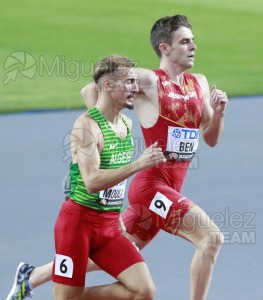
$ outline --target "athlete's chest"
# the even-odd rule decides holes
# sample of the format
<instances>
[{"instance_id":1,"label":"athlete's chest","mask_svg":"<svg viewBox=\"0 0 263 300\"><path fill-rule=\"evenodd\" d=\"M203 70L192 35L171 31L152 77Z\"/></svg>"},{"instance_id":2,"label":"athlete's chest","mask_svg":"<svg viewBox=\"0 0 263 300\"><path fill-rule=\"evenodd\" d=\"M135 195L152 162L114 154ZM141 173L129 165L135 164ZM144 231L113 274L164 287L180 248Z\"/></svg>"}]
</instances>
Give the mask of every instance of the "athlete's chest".
<instances>
[{"instance_id":1,"label":"athlete's chest","mask_svg":"<svg viewBox=\"0 0 263 300\"><path fill-rule=\"evenodd\" d=\"M180 121L183 126L189 126L189 123L195 126L199 125L201 119L203 103L203 99L202 92L199 85L196 85L193 80L189 79L184 84L182 87L180 87L169 80L159 80L159 107L160 115L166 118L176 122Z\"/></svg>"},{"instance_id":2,"label":"athlete's chest","mask_svg":"<svg viewBox=\"0 0 263 300\"><path fill-rule=\"evenodd\" d=\"M127 131L116 132L110 128L103 132L104 138L103 148L100 154L101 164L101 168L115 168L128 163L131 161L133 155L134 147L131 132L126 130ZM125 132L125 136L121 135Z\"/></svg>"}]
</instances>

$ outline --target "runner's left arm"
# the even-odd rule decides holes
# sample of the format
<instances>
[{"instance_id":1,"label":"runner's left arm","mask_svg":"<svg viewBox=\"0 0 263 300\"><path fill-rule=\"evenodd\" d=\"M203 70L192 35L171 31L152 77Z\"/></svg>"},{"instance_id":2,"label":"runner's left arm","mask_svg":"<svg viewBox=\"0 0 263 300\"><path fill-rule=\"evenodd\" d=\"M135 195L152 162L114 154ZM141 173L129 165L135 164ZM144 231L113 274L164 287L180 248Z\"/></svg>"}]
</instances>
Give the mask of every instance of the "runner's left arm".
<instances>
[{"instance_id":1,"label":"runner's left arm","mask_svg":"<svg viewBox=\"0 0 263 300\"><path fill-rule=\"evenodd\" d=\"M207 145L213 147L219 143L224 127L224 115L228 100L226 93L217 88L214 84L210 93L209 85L205 76L200 74L195 74L202 89L204 96L203 116L202 117L201 127L203 135L203 138Z\"/></svg>"},{"instance_id":2,"label":"runner's left arm","mask_svg":"<svg viewBox=\"0 0 263 300\"><path fill-rule=\"evenodd\" d=\"M88 109L92 107L96 104L98 96L97 86L95 82L92 82L88 84L81 89L81 95L84 100L84 102L86 106Z\"/></svg>"}]
</instances>

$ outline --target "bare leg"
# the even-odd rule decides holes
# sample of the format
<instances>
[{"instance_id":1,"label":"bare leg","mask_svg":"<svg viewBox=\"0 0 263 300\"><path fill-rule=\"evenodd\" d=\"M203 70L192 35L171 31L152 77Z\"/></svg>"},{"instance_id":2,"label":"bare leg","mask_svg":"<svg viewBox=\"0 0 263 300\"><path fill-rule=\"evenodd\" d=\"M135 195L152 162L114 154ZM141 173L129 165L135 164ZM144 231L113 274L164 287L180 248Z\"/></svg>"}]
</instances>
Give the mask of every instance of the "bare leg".
<instances>
[{"instance_id":1,"label":"bare leg","mask_svg":"<svg viewBox=\"0 0 263 300\"><path fill-rule=\"evenodd\" d=\"M178 236L182 237L196 245L196 250L192 260L190 272L191 279L190 296L190 300L205 300L207 296L212 276L213 269L218 253L223 242L223 236L219 229L205 213L202 209L197 206L195 206L186 214L183 220L181 228L178 232Z\"/></svg>"},{"instance_id":2,"label":"bare leg","mask_svg":"<svg viewBox=\"0 0 263 300\"><path fill-rule=\"evenodd\" d=\"M45 283L52 280L52 270L53 262L51 262L47 264L39 267L36 267L31 273L29 278L29 282L32 288L36 288L36 287Z\"/></svg>"},{"instance_id":3,"label":"bare leg","mask_svg":"<svg viewBox=\"0 0 263 300\"><path fill-rule=\"evenodd\" d=\"M148 268L145 263L141 262L133 265L121 273L118 277L119 282L116 282L112 284L92 287L86 288L82 288L74 287L58 284L54 284L54 288L55 300L75 300L79 299L84 300L84 299L95 300L112 300L110 299L119 300L150 300L154 299L155 291L155 287L150 274Z\"/></svg>"},{"instance_id":4,"label":"bare leg","mask_svg":"<svg viewBox=\"0 0 263 300\"><path fill-rule=\"evenodd\" d=\"M115 282L115 283L109 285L105 285L90 287L85 288L83 299L95 300L96 299L113 299L117 300L128 299L134 299L133 294L125 288L126 287L119 282Z\"/></svg>"},{"instance_id":5,"label":"bare leg","mask_svg":"<svg viewBox=\"0 0 263 300\"><path fill-rule=\"evenodd\" d=\"M49 263L39 267L36 267L31 273L29 278L29 282L32 288L33 289L47 282L52 280L52 272L53 262L51 262ZM88 263L87 268L87 272L95 271L101 269L91 260L89 260Z\"/></svg>"}]
</instances>

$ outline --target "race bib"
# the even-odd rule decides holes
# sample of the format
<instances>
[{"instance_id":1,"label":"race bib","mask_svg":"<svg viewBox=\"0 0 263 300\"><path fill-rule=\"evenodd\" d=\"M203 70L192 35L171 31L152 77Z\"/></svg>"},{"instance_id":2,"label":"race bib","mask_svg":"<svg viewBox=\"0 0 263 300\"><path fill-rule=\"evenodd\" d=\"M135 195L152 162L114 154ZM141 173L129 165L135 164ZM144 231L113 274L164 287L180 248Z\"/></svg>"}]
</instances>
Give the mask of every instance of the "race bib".
<instances>
[{"instance_id":1,"label":"race bib","mask_svg":"<svg viewBox=\"0 0 263 300\"><path fill-rule=\"evenodd\" d=\"M166 219L168 213L171 206L173 202L169 200L166 196L159 192L157 192L155 196L151 202L149 209L157 214L164 219Z\"/></svg>"},{"instance_id":2,"label":"race bib","mask_svg":"<svg viewBox=\"0 0 263 300\"><path fill-rule=\"evenodd\" d=\"M73 274L73 262L71 258L67 256L56 254L55 259L55 275L61 276L64 277L72 278Z\"/></svg>"},{"instance_id":3,"label":"race bib","mask_svg":"<svg viewBox=\"0 0 263 300\"><path fill-rule=\"evenodd\" d=\"M126 180L123 181L111 188L104 190L100 191L99 196L99 200L100 205L115 206L122 205L125 193L126 184Z\"/></svg>"},{"instance_id":4,"label":"race bib","mask_svg":"<svg viewBox=\"0 0 263 300\"><path fill-rule=\"evenodd\" d=\"M186 161L190 161L193 157L198 147L199 133L199 129L188 128L184 128L169 126L168 129L167 143L166 150L164 154L167 160Z\"/></svg>"}]
</instances>

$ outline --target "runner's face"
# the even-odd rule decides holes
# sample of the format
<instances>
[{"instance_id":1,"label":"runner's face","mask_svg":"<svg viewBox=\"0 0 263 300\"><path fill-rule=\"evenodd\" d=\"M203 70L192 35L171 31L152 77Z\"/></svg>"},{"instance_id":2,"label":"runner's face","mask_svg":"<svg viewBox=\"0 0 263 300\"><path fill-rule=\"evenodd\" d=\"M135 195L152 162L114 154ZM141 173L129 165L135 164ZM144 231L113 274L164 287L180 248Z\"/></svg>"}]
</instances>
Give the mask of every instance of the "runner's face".
<instances>
[{"instance_id":1,"label":"runner's face","mask_svg":"<svg viewBox=\"0 0 263 300\"><path fill-rule=\"evenodd\" d=\"M171 46L167 47L169 48L169 57L171 62L178 65L179 66L184 70L193 67L194 63L194 59L196 46L194 42L194 37L191 30L189 28L185 27L180 27L177 31L173 32L172 38L172 42Z\"/></svg>"},{"instance_id":2,"label":"runner's face","mask_svg":"<svg viewBox=\"0 0 263 300\"><path fill-rule=\"evenodd\" d=\"M133 109L134 105L134 98L136 94L137 94L139 90L138 85L138 76L135 72L134 68L122 68L118 70L118 73L115 80L113 84L114 86L111 93L112 94L112 98L116 100L122 109L123 108Z\"/></svg>"}]
</instances>

